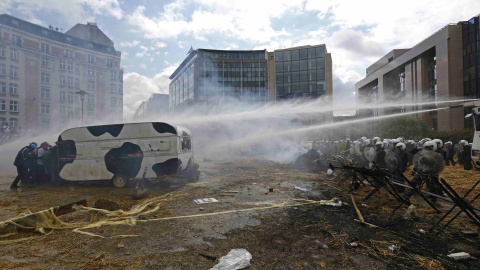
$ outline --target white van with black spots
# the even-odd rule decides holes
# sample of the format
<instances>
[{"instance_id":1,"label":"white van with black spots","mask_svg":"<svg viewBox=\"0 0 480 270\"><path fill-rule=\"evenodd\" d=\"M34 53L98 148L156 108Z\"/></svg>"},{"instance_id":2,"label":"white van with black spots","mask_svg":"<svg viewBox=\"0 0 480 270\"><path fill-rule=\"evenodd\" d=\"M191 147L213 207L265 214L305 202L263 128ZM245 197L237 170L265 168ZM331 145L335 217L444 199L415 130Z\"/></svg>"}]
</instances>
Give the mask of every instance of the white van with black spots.
<instances>
[{"instance_id":1,"label":"white van with black spots","mask_svg":"<svg viewBox=\"0 0 480 270\"><path fill-rule=\"evenodd\" d=\"M159 122L117 124L71 128L61 133L57 140L58 166L54 171L58 172L60 178L66 181L91 181L111 179L115 187L127 187L129 180L142 178L145 171L146 179L166 177L182 171L188 171L199 168L194 162L191 133L188 129Z\"/></svg>"}]
</instances>

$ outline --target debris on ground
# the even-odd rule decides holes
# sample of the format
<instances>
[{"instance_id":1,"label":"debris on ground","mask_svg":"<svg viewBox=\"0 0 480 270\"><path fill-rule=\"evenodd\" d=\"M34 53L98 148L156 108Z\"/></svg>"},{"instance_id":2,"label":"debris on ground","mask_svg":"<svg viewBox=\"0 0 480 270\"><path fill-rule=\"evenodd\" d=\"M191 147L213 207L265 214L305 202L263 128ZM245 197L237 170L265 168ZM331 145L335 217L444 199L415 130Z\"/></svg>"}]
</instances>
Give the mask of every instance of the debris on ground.
<instances>
[{"instance_id":1,"label":"debris on ground","mask_svg":"<svg viewBox=\"0 0 480 270\"><path fill-rule=\"evenodd\" d=\"M206 198L204 199L195 199L194 201L195 203L200 204L213 203L218 202L218 200L214 198Z\"/></svg>"},{"instance_id":2,"label":"debris on ground","mask_svg":"<svg viewBox=\"0 0 480 270\"><path fill-rule=\"evenodd\" d=\"M398 247L395 245L391 245L387 248L392 252L394 252L398 250Z\"/></svg>"},{"instance_id":3,"label":"debris on ground","mask_svg":"<svg viewBox=\"0 0 480 270\"><path fill-rule=\"evenodd\" d=\"M417 215L417 209L415 205L411 204L408 208L406 212L403 217L406 220L410 220L416 217Z\"/></svg>"},{"instance_id":4,"label":"debris on ground","mask_svg":"<svg viewBox=\"0 0 480 270\"><path fill-rule=\"evenodd\" d=\"M110 211L115 211L120 209L120 205L116 202L111 200L105 199L100 199L96 201L95 202L94 208L102 209Z\"/></svg>"},{"instance_id":5,"label":"debris on ground","mask_svg":"<svg viewBox=\"0 0 480 270\"><path fill-rule=\"evenodd\" d=\"M460 252L458 253L453 253L448 255L446 255L450 258L456 261L469 259L471 257L469 253L464 252Z\"/></svg>"},{"instance_id":6,"label":"debris on ground","mask_svg":"<svg viewBox=\"0 0 480 270\"><path fill-rule=\"evenodd\" d=\"M294 186L295 189L303 191L308 191L308 189L302 187L296 186Z\"/></svg>"},{"instance_id":7,"label":"debris on ground","mask_svg":"<svg viewBox=\"0 0 480 270\"><path fill-rule=\"evenodd\" d=\"M227 255L220 258L219 263L209 270L231 270L242 269L247 267L250 266L250 260L252 259L252 255L245 249L232 249Z\"/></svg>"},{"instance_id":8,"label":"debris on ground","mask_svg":"<svg viewBox=\"0 0 480 270\"><path fill-rule=\"evenodd\" d=\"M466 236L473 237L477 237L479 235L478 231L472 231L468 230L466 231L462 231L462 234Z\"/></svg>"},{"instance_id":9,"label":"debris on ground","mask_svg":"<svg viewBox=\"0 0 480 270\"><path fill-rule=\"evenodd\" d=\"M215 256L213 256L202 253L198 253L198 255L199 255L210 260L214 261L218 258Z\"/></svg>"}]
</instances>

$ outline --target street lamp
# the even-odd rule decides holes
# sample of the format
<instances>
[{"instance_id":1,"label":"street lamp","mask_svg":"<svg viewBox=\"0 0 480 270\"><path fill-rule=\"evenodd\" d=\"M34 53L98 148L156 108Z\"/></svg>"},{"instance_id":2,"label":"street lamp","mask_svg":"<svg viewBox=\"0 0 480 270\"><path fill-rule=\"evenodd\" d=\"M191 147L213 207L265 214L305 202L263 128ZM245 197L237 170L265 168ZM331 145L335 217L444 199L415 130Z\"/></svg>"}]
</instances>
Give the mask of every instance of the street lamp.
<instances>
[{"instance_id":1,"label":"street lamp","mask_svg":"<svg viewBox=\"0 0 480 270\"><path fill-rule=\"evenodd\" d=\"M82 90L75 92L75 94L79 94L81 99L82 107L82 127L84 124L84 104L83 106L85 98L85 97L88 93L86 91Z\"/></svg>"}]
</instances>

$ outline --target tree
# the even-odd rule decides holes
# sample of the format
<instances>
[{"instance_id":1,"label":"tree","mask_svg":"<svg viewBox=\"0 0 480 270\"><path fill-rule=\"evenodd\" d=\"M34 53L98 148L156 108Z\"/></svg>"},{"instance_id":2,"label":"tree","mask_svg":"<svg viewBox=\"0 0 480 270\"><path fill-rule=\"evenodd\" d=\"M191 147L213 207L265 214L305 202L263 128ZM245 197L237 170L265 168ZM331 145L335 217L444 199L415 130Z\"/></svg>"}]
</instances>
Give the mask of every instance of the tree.
<instances>
[{"instance_id":1,"label":"tree","mask_svg":"<svg viewBox=\"0 0 480 270\"><path fill-rule=\"evenodd\" d=\"M412 117L405 116L401 117L397 117L381 120L378 124L379 137L384 138L392 138L403 137L409 139L414 139L418 140L429 136L430 132L426 124L423 120Z\"/></svg>"}]
</instances>

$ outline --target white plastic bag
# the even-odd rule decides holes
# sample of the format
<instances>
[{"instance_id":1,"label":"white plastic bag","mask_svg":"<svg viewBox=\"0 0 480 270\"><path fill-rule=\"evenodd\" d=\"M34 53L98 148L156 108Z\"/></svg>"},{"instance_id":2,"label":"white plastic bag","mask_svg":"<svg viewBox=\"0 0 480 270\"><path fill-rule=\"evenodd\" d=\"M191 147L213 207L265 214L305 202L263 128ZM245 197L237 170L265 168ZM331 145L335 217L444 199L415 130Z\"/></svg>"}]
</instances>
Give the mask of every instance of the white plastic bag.
<instances>
[{"instance_id":1,"label":"white plastic bag","mask_svg":"<svg viewBox=\"0 0 480 270\"><path fill-rule=\"evenodd\" d=\"M227 255L220 258L219 263L209 270L231 270L242 269L248 266L250 266L250 261L252 258L252 256L247 250L243 249L232 249Z\"/></svg>"}]
</instances>

